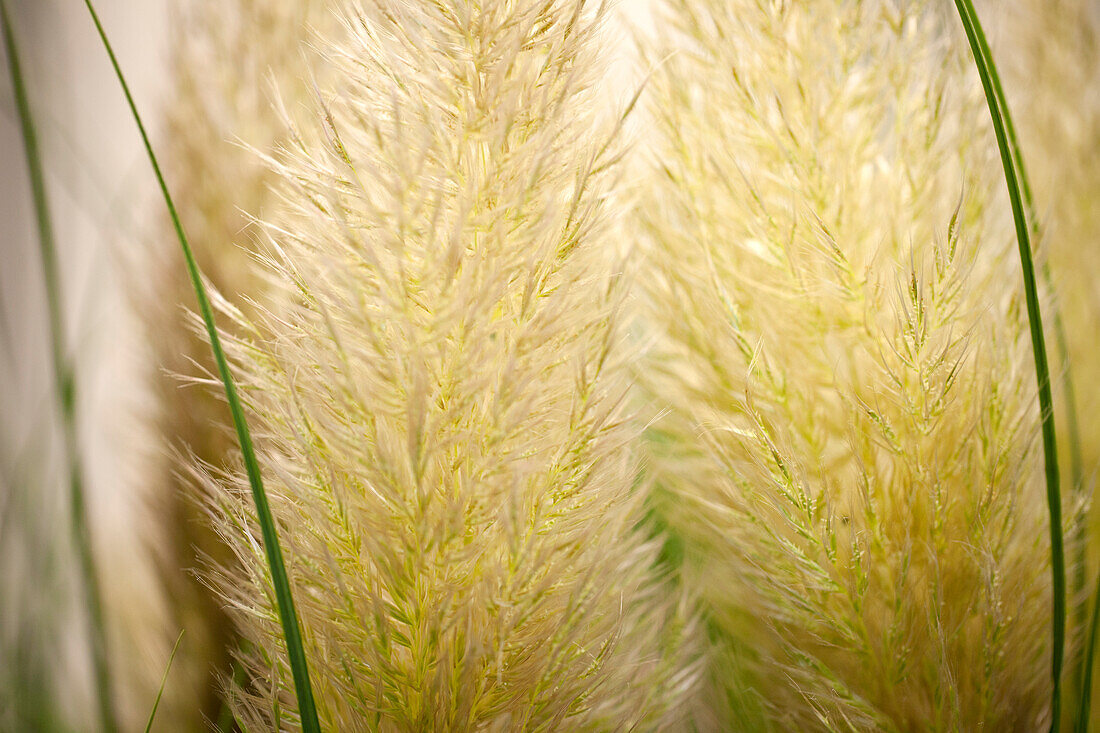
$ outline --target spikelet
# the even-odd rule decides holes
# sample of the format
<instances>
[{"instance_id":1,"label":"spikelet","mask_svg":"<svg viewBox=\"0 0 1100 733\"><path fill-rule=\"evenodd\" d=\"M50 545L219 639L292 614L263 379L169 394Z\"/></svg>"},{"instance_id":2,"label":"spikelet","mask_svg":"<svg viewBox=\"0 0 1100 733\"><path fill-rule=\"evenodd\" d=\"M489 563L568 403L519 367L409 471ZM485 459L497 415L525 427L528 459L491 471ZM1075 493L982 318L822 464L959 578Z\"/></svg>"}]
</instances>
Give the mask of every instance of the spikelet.
<instances>
[{"instance_id":1,"label":"spikelet","mask_svg":"<svg viewBox=\"0 0 1100 733\"><path fill-rule=\"evenodd\" d=\"M402 2L388 0L347 9L345 41L330 48L325 64L333 80L321 95L318 120L278 157L284 204L268 221L272 304L251 320L241 315L234 350L291 576L321 718L325 730L649 730L670 724L692 679L676 648L680 631L654 573L655 548L639 535L630 432L621 413L627 382L621 360L623 288L610 209L618 152L612 117L596 112L597 49L604 10L589 2L517 0ZM235 691L234 710L247 730L296 729L295 697L246 482L239 476L211 483L224 539L236 549L242 571L227 570L219 582L253 651L243 658L255 680Z\"/></svg>"},{"instance_id":2,"label":"spikelet","mask_svg":"<svg viewBox=\"0 0 1100 733\"><path fill-rule=\"evenodd\" d=\"M256 232L247 212L260 213L270 205L273 174L246 146L272 152L286 133L286 125L272 106L271 88L277 85L291 109L309 94L304 60L312 28L328 29L330 0L192 0L175 7L170 65L173 88L165 107L164 162L180 213L203 272L234 303L263 298L263 282L249 272L248 261ZM193 576L205 556L227 561L230 555L208 528L187 471L192 456L213 466L223 466L236 445L219 385L184 383L214 370L209 344L186 319L185 311L194 308L194 296L173 231L165 218L149 260L135 263L130 283L148 340L156 398L156 507L162 575L173 613L165 631L163 659L180 627L186 630L162 712L179 729L205 729L204 716L217 722L222 706L217 676L227 673L235 640L218 600Z\"/></svg>"},{"instance_id":3,"label":"spikelet","mask_svg":"<svg viewBox=\"0 0 1100 733\"><path fill-rule=\"evenodd\" d=\"M684 581L703 598L718 651L712 671L722 729L821 730L1036 730L1049 723L1050 610L1048 529L1036 448L1037 411L1011 222L983 100L955 18L927 3L835 0L666 0L662 36L647 46L658 68L651 112L657 127L651 188L638 211L650 252L644 278L658 343L643 373L652 403L670 409L649 440L659 478L662 511L684 553Z\"/></svg>"}]
</instances>

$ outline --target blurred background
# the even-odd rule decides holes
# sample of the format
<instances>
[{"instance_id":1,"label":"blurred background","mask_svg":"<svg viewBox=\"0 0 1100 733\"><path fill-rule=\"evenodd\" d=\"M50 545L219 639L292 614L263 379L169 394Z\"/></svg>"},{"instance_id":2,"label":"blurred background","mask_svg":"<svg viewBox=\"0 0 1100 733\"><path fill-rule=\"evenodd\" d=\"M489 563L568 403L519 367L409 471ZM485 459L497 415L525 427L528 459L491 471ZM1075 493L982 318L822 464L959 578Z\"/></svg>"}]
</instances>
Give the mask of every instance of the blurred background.
<instances>
[{"instance_id":1,"label":"blurred background","mask_svg":"<svg viewBox=\"0 0 1100 733\"><path fill-rule=\"evenodd\" d=\"M139 233L149 228L155 183L129 111L86 9L78 0L7 0L39 137L57 244L66 347L76 363L76 403L95 556L102 576L111 644L135 663L126 673L141 679L164 669L168 654L157 619L164 616L144 541L145 494L140 480L144 443L135 433L149 402L137 329L119 279L130 269L126 252L141 246ZM85 617L78 612L66 495L66 463L52 369L44 280L26 162L5 54L0 81L0 535L0 675L0 730L89 728L82 716L93 709ZM165 96L168 0L100 0L96 5L143 112L155 132ZM148 700L120 699L121 709L149 708ZM124 699L148 693L130 685L116 685ZM27 718L37 708L57 717L52 721ZM42 695L50 701L44 708L33 703Z\"/></svg>"}]
</instances>

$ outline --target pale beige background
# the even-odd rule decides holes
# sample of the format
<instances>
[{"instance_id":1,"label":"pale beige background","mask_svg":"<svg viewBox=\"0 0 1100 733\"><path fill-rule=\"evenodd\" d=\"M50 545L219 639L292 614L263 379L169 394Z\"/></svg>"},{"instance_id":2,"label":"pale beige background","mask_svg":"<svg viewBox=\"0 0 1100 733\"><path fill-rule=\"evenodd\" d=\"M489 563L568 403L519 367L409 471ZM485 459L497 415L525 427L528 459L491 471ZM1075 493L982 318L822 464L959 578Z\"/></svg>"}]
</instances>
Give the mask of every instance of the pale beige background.
<instances>
[{"instance_id":1,"label":"pale beige background","mask_svg":"<svg viewBox=\"0 0 1100 733\"><path fill-rule=\"evenodd\" d=\"M82 0L8 0L41 140L60 259L68 343L77 359L79 405L97 561L102 566L115 652L140 660L135 676L158 676L167 656L142 535L142 487L138 478L144 447L140 445L141 353L121 295L119 252L142 245L138 225L146 226L155 185L123 98ZM44 525L65 528L61 496L63 456L57 435L42 275L25 161L15 114L6 60L0 60L0 323L0 513L9 508L3 497L34 473L33 483L55 493L43 499ZM154 128L163 99L167 0L98 0L97 6L141 106ZM70 610L64 624L62 694L56 698L78 731L89 707L88 665L80 616ZM12 516L0 544L16 553L0 571L11 573L19 563L18 548L37 552L20 532L36 532L27 518ZM142 684L126 685L127 729L134 727L137 709L148 709ZM11 617L35 589L19 585L0 599L0 616ZM35 583L40 579L9 576L9 583ZM71 548L58 549L62 560Z\"/></svg>"}]
</instances>

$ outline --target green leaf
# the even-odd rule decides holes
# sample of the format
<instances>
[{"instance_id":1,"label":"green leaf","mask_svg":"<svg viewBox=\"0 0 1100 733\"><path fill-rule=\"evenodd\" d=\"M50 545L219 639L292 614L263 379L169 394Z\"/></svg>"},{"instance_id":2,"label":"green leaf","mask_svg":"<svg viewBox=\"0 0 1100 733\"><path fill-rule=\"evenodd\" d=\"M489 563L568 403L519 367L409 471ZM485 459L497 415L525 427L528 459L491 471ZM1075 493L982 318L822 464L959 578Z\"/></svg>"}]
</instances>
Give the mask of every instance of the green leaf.
<instances>
[{"instance_id":1,"label":"green leaf","mask_svg":"<svg viewBox=\"0 0 1100 733\"><path fill-rule=\"evenodd\" d=\"M305 733L320 733L320 729L298 620L273 516L271 512L243 409L228 364L215 323L212 309L200 272L139 113L110 43L90 0L84 0L110 59L140 133L159 185L181 247L234 423L261 530L295 687L302 727Z\"/></svg>"},{"instance_id":2,"label":"green leaf","mask_svg":"<svg viewBox=\"0 0 1100 733\"><path fill-rule=\"evenodd\" d=\"M997 141L1011 204L1019 249L1040 406L1047 498L1050 520L1051 555L1053 603L1052 624L1052 731L1060 730L1061 708L1061 681L1065 642L1066 610L1066 581L1059 473L1049 368L1039 302L1030 236L1033 230L1028 224L1025 202L1031 208L1031 198L1013 125L1003 90L988 44L971 0L954 0L972 51L986 97Z\"/></svg>"},{"instance_id":3,"label":"green leaf","mask_svg":"<svg viewBox=\"0 0 1100 733\"><path fill-rule=\"evenodd\" d=\"M172 663L184 634L184 630L181 630L176 640L172 649L157 693L145 728L145 733L150 733L163 692Z\"/></svg>"}]
</instances>

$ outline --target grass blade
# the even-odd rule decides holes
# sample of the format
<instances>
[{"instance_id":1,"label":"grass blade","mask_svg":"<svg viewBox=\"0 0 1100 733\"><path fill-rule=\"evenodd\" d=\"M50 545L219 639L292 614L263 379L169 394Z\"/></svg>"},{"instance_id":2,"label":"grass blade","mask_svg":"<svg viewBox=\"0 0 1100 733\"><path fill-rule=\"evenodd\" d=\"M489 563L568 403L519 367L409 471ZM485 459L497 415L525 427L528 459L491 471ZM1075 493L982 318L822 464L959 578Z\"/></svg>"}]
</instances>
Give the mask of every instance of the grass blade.
<instances>
[{"instance_id":1,"label":"grass blade","mask_svg":"<svg viewBox=\"0 0 1100 733\"><path fill-rule=\"evenodd\" d=\"M145 727L145 733L150 733L155 717L166 683L170 669L179 646L185 632L182 629L176 640L172 649L157 693Z\"/></svg>"},{"instance_id":2,"label":"grass blade","mask_svg":"<svg viewBox=\"0 0 1100 733\"><path fill-rule=\"evenodd\" d=\"M1090 712L1093 671L1097 639L1097 627L1100 622L1100 590L1098 590L1093 600L1093 607L1089 626L1083 665L1083 677L1075 728L1075 733L1086 733L1089 727L1090 719ZM1100 579L1098 579L1098 588L1100 588Z\"/></svg>"},{"instance_id":3,"label":"grass blade","mask_svg":"<svg viewBox=\"0 0 1100 733\"><path fill-rule=\"evenodd\" d=\"M273 516L271 512L243 410L214 321L213 311L196 262L145 128L111 45L90 0L84 1L110 59L140 133L164 199L183 253L223 386L238 438L255 505L273 585L296 692L302 728L305 733L320 733L320 729L298 620Z\"/></svg>"},{"instance_id":4,"label":"grass blade","mask_svg":"<svg viewBox=\"0 0 1100 733\"><path fill-rule=\"evenodd\" d=\"M95 691L101 726L105 731L117 731L118 725L111 692L111 681L102 598L94 561L82 462L77 431L75 369L64 343L65 335L57 254L35 125L32 116L6 1L0 0L0 20L25 154L29 171L46 293L54 380L60 407L64 446L68 464L68 485L71 531L78 558L80 580L88 613L91 653Z\"/></svg>"},{"instance_id":5,"label":"grass blade","mask_svg":"<svg viewBox=\"0 0 1100 733\"><path fill-rule=\"evenodd\" d=\"M954 0L975 60L990 112L1005 175L1017 236L1037 381L1044 455L1044 467L1050 523L1052 574L1052 731L1060 731L1061 713L1061 680L1065 642L1066 608L1066 584L1059 472L1048 360L1041 317L1031 245L1031 228L1028 223L1024 200L1025 194L1030 207L1030 188L1021 190L1022 161L1003 90L983 31L971 0Z\"/></svg>"},{"instance_id":6,"label":"grass blade","mask_svg":"<svg viewBox=\"0 0 1100 733\"><path fill-rule=\"evenodd\" d=\"M1066 417L1071 487L1075 493L1083 492L1084 476L1076 393L1069 362L1068 341L1054 282L1048 263L1043 262L1041 275L1054 303L1052 310L1055 344L1062 367L1062 395ZM975 12L971 9L975 38L991 70L992 88L1002 114L1007 139L1023 197L1032 236L1038 237L1039 225L1033 195L1012 116L1008 111L1007 100L1000 77L992 60L992 54L987 38ZM1079 597L1085 586L1086 525L1083 517L1077 521L1071 537L1072 546L1075 550L1073 586L1073 598ZM1074 688L1080 690L1086 682L1083 677L1091 679L1093 652L1089 651L1078 659L1074 669ZM1084 605L1075 603L1075 628L1085 630ZM1080 712L1087 721L1089 703L1087 697L1082 696ZM1086 648L1095 649L1094 639ZM1093 618L1097 616L1098 610L1094 609Z\"/></svg>"}]
</instances>

